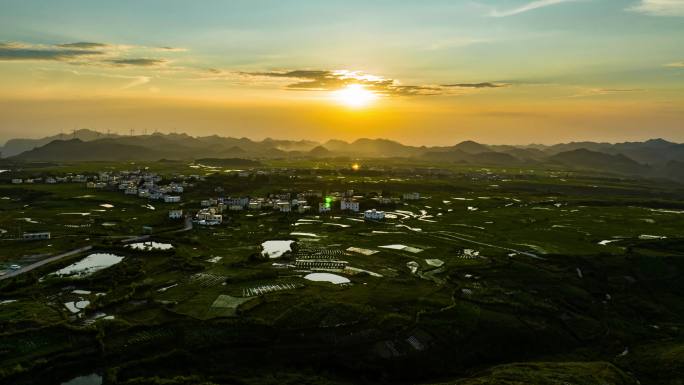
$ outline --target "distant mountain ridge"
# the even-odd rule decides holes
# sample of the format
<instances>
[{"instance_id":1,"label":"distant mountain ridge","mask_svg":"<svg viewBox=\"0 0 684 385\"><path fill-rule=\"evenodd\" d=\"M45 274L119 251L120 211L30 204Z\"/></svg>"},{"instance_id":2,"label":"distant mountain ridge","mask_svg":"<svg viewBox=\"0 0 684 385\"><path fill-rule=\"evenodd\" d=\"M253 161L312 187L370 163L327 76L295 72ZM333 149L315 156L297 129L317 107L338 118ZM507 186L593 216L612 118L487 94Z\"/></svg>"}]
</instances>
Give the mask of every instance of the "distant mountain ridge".
<instances>
[{"instance_id":1,"label":"distant mountain ridge","mask_svg":"<svg viewBox=\"0 0 684 385\"><path fill-rule=\"evenodd\" d=\"M43 146L55 140L59 140L78 139L82 141L89 141L106 138L115 138L120 136L116 134L102 133L87 129L74 130L71 134L65 134L63 133L38 139L10 139L0 148L0 152L4 158L11 157L32 149Z\"/></svg>"},{"instance_id":2,"label":"distant mountain ridge","mask_svg":"<svg viewBox=\"0 0 684 385\"><path fill-rule=\"evenodd\" d=\"M481 144L474 141L464 141L454 145L427 147L408 146L389 139L377 139L361 138L351 142L333 139L323 143L307 140L281 140L269 138L259 141L248 139L216 136L195 137L185 134L156 134L132 136L106 135L88 130L78 130L69 137L60 135L37 139L12 139L5 144L3 156L19 161L35 162L152 160L235 159L311 158L315 159L341 157L378 158L410 158L430 162L454 162L478 165L507 166L546 165L580 170L582 169L629 175L653 176L684 180L684 144L670 142L663 139L653 139L642 142L607 143L593 142L575 142L552 145L532 145L526 146Z\"/></svg>"}]
</instances>

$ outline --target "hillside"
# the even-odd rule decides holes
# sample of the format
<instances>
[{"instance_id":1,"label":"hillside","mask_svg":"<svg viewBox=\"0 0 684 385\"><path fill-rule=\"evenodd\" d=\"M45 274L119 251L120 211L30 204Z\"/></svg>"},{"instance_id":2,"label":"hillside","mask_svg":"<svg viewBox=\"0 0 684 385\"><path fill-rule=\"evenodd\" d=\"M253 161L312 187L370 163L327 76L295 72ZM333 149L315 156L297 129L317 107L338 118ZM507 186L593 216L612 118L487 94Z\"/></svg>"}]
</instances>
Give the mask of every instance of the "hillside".
<instances>
[{"instance_id":1,"label":"hillside","mask_svg":"<svg viewBox=\"0 0 684 385\"><path fill-rule=\"evenodd\" d=\"M33 149L39 147L43 146L55 140L59 140L78 139L82 141L91 141L108 137L113 138L119 136L115 134L105 134L95 131L87 129L80 129L82 130L77 130L70 134L60 134L37 139L24 139L18 138L9 140L0 148L0 152L5 158L14 156Z\"/></svg>"},{"instance_id":2,"label":"hillside","mask_svg":"<svg viewBox=\"0 0 684 385\"><path fill-rule=\"evenodd\" d=\"M673 143L662 139L654 139L643 142L608 143L586 142L574 142L550 146L538 145L521 146L507 145L486 145L471 141L464 141L452 146L417 147L405 145L394 140L362 138L349 142L334 139L321 144L311 141L279 140L268 138L258 142L250 139L216 136L195 137L185 134L164 134L156 133L151 135L98 137L98 132L82 130L75 133L87 139L54 139L50 137L34 140L15 139L8 142L14 153L28 146L34 146L10 158L16 161L43 161L47 162L105 160L110 161L131 160L155 160L230 159L341 158L413 158L428 162L440 162L498 166L517 166L546 165L578 170L596 170L609 173L655 177L684 180L684 144Z\"/></svg>"},{"instance_id":3,"label":"hillside","mask_svg":"<svg viewBox=\"0 0 684 385\"><path fill-rule=\"evenodd\" d=\"M85 142L79 139L72 139L70 140L55 140L41 147L21 153L12 159L26 161L118 161L141 160L157 160L165 157L160 153L146 147L115 143L103 140L99 141Z\"/></svg>"},{"instance_id":4,"label":"hillside","mask_svg":"<svg viewBox=\"0 0 684 385\"><path fill-rule=\"evenodd\" d=\"M595 170L628 174L644 174L649 172L650 168L635 161L622 154L613 155L586 149L578 149L559 153L548 158L548 162L561 164L570 168Z\"/></svg>"}]
</instances>

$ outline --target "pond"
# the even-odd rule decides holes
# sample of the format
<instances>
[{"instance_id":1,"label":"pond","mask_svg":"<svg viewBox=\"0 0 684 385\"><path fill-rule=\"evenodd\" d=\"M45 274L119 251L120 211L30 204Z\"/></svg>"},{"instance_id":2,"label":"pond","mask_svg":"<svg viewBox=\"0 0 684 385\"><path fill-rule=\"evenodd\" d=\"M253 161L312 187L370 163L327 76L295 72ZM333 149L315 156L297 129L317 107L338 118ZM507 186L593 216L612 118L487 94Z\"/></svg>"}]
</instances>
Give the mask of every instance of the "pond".
<instances>
[{"instance_id":1,"label":"pond","mask_svg":"<svg viewBox=\"0 0 684 385\"><path fill-rule=\"evenodd\" d=\"M312 281L321 282L327 282L335 284L343 284L350 283L350 279L335 274L327 273L312 273L305 276L304 279Z\"/></svg>"},{"instance_id":2,"label":"pond","mask_svg":"<svg viewBox=\"0 0 684 385\"><path fill-rule=\"evenodd\" d=\"M319 237L318 235L314 233L298 232L293 232L289 235L296 236L307 237L311 237L315 238Z\"/></svg>"},{"instance_id":3,"label":"pond","mask_svg":"<svg viewBox=\"0 0 684 385\"><path fill-rule=\"evenodd\" d=\"M398 250L405 251L413 253L418 253L423 251L422 249L408 246L400 244L394 244L390 245L378 246L381 248Z\"/></svg>"},{"instance_id":4,"label":"pond","mask_svg":"<svg viewBox=\"0 0 684 385\"><path fill-rule=\"evenodd\" d=\"M77 262L50 274L60 277L85 277L91 275L96 272L102 270L119 263L125 258L123 257L107 253L94 253Z\"/></svg>"},{"instance_id":5,"label":"pond","mask_svg":"<svg viewBox=\"0 0 684 385\"><path fill-rule=\"evenodd\" d=\"M271 259L279 258L284 254L289 251L291 251L291 246L294 241L292 240L273 240L269 241L266 241L261 244L262 248L263 248L262 255Z\"/></svg>"},{"instance_id":6,"label":"pond","mask_svg":"<svg viewBox=\"0 0 684 385\"><path fill-rule=\"evenodd\" d=\"M66 382L62 382L61 385L102 385L102 377L99 375L94 373L89 375L76 377Z\"/></svg>"}]
</instances>

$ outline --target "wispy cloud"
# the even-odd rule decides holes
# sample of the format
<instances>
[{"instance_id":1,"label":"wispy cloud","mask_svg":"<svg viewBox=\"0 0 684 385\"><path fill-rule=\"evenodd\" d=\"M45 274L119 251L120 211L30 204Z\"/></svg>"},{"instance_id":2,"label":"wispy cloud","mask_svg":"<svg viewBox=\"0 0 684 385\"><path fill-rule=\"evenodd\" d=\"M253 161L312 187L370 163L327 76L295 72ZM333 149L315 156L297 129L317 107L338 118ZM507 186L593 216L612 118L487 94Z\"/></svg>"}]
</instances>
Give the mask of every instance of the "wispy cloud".
<instances>
[{"instance_id":1,"label":"wispy cloud","mask_svg":"<svg viewBox=\"0 0 684 385\"><path fill-rule=\"evenodd\" d=\"M442 87L467 88L497 88L506 87L511 84L501 83L484 82L482 83L466 83L446 84L442 85Z\"/></svg>"},{"instance_id":2,"label":"wispy cloud","mask_svg":"<svg viewBox=\"0 0 684 385\"><path fill-rule=\"evenodd\" d=\"M135 78L131 81L122 87L120 88L123 90L128 89L142 85L146 84L150 82L151 78L147 76L140 76Z\"/></svg>"},{"instance_id":3,"label":"wispy cloud","mask_svg":"<svg viewBox=\"0 0 684 385\"><path fill-rule=\"evenodd\" d=\"M559 4L571 2L576 2L581 0L536 0L524 4L518 7L506 10L493 9L489 16L496 17L504 17L511 16L546 7Z\"/></svg>"},{"instance_id":4,"label":"wispy cloud","mask_svg":"<svg viewBox=\"0 0 684 385\"><path fill-rule=\"evenodd\" d=\"M55 46L51 47L30 46L25 44L24 43L0 43L0 61L66 61L78 59L84 57L101 55L105 52L98 50L64 48Z\"/></svg>"},{"instance_id":5,"label":"wispy cloud","mask_svg":"<svg viewBox=\"0 0 684 385\"><path fill-rule=\"evenodd\" d=\"M93 42L76 42L74 43L70 43L58 44L57 47L63 48L86 49L97 49L109 47L109 45L108 44Z\"/></svg>"},{"instance_id":6,"label":"wispy cloud","mask_svg":"<svg viewBox=\"0 0 684 385\"><path fill-rule=\"evenodd\" d=\"M141 58L123 58L121 59L116 59L108 60L107 62L112 64L116 66L133 66L150 67L159 66L167 63L167 61L163 59Z\"/></svg>"},{"instance_id":7,"label":"wispy cloud","mask_svg":"<svg viewBox=\"0 0 684 385\"><path fill-rule=\"evenodd\" d=\"M156 51L167 52L186 52L187 50L186 48L174 47L164 46L166 47L156 47L155 49Z\"/></svg>"},{"instance_id":8,"label":"wispy cloud","mask_svg":"<svg viewBox=\"0 0 684 385\"><path fill-rule=\"evenodd\" d=\"M627 10L653 16L684 17L684 1L680 0L640 0L637 4L631 7L627 8Z\"/></svg>"},{"instance_id":9,"label":"wispy cloud","mask_svg":"<svg viewBox=\"0 0 684 385\"><path fill-rule=\"evenodd\" d=\"M380 76L368 74L359 71L337 70L292 70L290 71L246 72L239 73L244 76L260 78L275 78L293 80L286 84L285 88L290 90L327 91L333 91L341 89L351 84L361 84L367 89L379 94L389 96L421 96L455 94L458 89L477 89L505 87L507 84L487 82L479 83L459 83L440 85L423 84L413 85L405 85L395 79L391 79ZM213 74L219 70L211 70Z\"/></svg>"},{"instance_id":10,"label":"wispy cloud","mask_svg":"<svg viewBox=\"0 0 684 385\"><path fill-rule=\"evenodd\" d=\"M180 50L171 47L157 48L152 48L140 46L122 45L116 45L98 42L85 42L84 41L50 45L9 42L0 42L0 61L51 61L62 62L73 65L107 66L112 67L159 67L169 63L167 59L143 57L134 57L134 55L146 56L146 53L162 51L176 52Z\"/></svg>"},{"instance_id":11,"label":"wispy cloud","mask_svg":"<svg viewBox=\"0 0 684 385\"><path fill-rule=\"evenodd\" d=\"M684 61L680 61L682 62L675 62L666 64L665 67L676 68L684 68Z\"/></svg>"},{"instance_id":12,"label":"wispy cloud","mask_svg":"<svg viewBox=\"0 0 684 385\"><path fill-rule=\"evenodd\" d=\"M601 96L633 93L646 91L644 89L640 89L632 88L628 89L610 88L586 88L575 94L568 96L571 98L577 98L588 97Z\"/></svg>"}]
</instances>

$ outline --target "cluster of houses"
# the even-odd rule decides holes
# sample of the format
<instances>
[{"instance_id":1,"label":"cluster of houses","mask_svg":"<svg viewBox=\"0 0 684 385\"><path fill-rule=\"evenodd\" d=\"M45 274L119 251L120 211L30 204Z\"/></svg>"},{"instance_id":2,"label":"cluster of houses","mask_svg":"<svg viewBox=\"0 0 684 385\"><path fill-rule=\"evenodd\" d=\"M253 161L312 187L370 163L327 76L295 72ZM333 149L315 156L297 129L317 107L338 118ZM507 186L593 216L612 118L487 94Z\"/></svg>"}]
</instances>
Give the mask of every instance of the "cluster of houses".
<instances>
[{"instance_id":1,"label":"cluster of houses","mask_svg":"<svg viewBox=\"0 0 684 385\"><path fill-rule=\"evenodd\" d=\"M177 203L181 201L181 195L187 187L192 187L194 181L203 179L195 174L188 177L179 176L180 182L172 182L162 185L158 184L163 180L161 176L155 173L139 171L123 171L118 173L113 174L105 172L100 173L91 180L86 183L86 188L96 189L115 188L127 195L133 195L151 200L159 200L169 203Z\"/></svg>"},{"instance_id":2,"label":"cluster of houses","mask_svg":"<svg viewBox=\"0 0 684 385\"><path fill-rule=\"evenodd\" d=\"M92 175L77 174L77 175L68 174L64 176L53 176L30 178L15 178L11 179L11 184L31 184L44 183L48 184L67 183L85 183L87 189L118 190L127 195L132 195L153 200L159 200L169 203L177 203L181 201L181 195L187 187L193 187L193 182L204 179L204 176L194 175L187 176L181 175L174 176L174 180L180 180L180 182L173 182L163 185L158 185L162 180L161 175L141 170L132 171L102 172Z\"/></svg>"},{"instance_id":3,"label":"cluster of houses","mask_svg":"<svg viewBox=\"0 0 684 385\"><path fill-rule=\"evenodd\" d=\"M360 201L366 197L355 195L353 190L349 190L343 193L335 192L325 196L319 191L308 191L295 194L290 193L272 194L266 197L253 198L249 197L236 197L212 198L200 201L202 208L195 214L195 223L202 225L217 225L223 223L223 213L227 211L260 210L273 210L284 213L295 212L301 214L313 212L317 204L317 213L322 214L331 213L337 204L340 211L355 213L360 213ZM377 209L370 209L363 212L364 220L385 220L385 212ZM399 204L402 199L378 196L368 199L380 205ZM182 217L182 210L172 210L168 212L170 218L177 219ZM404 194L403 200L413 200L420 199L420 193Z\"/></svg>"},{"instance_id":4,"label":"cluster of houses","mask_svg":"<svg viewBox=\"0 0 684 385\"><path fill-rule=\"evenodd\" d=\"M11 179L11 184L38 184L43 183L47 184L68 183L82 183L88 180L86 176L78 174L80 175L55 176L55 177L50 176L46 177L26 178L25 179L19 178L15 178Z\"/></svg>"}]
</instances>

